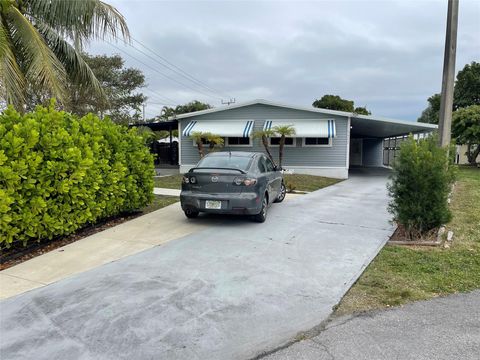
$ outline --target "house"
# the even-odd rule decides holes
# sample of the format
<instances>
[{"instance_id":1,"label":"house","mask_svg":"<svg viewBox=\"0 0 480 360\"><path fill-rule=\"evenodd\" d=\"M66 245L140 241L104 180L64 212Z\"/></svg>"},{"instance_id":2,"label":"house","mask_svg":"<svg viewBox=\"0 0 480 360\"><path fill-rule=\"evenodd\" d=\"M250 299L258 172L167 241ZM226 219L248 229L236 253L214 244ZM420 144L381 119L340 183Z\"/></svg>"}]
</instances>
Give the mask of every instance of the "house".
<instances>
[{"instance_id":1,"label":"house","mask_svg":"<svg viewBox=\"0 0 480 360\"><path fill-rule=\"evenodd\" d=\"M306 107L291 106L263 100L256 100L190 113L178 115L171 119L178 120L179 138L179 164L181 173L186 172L200 160L196 145L190 136L193 132L209 132L225 137L225 150L250 151L265 151L260 140L251 138L254 131L265 129L269 129L279 125L292 125L296 131L295 136L286 139L284 154L283 167L296 173L311 174L343 179L348 177L349 168L353 166L376 167L383 167L384 139L397 137L411 133L426 133L437 129L436 125L427 124L408 121L387 119L375 116L366 116L353 113ZM270 146L274 158L278 158L278 138L270 138Z\"/></svg>"}]
</instances>

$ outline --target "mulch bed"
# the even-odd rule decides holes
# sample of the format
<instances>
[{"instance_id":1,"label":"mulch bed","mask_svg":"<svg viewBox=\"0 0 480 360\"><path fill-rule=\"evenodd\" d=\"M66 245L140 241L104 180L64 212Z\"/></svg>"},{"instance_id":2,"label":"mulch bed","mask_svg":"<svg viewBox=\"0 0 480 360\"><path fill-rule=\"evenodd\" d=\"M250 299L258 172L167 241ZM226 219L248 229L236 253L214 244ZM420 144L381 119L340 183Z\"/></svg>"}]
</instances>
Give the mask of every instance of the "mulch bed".
<instances>
[{"instance_id":1,"label":"mulch bed","mask_svg":"<svg viewBox=\"0 0 480 360\"><path fill-rule=\"evenodd\" d=\"M438 228L433 229L426 233L420 234L414 234L408 233L402 225L398 225L396 229L390 238L389 241L390 244L403 245L423 246L421 245L430 246L438 246L442 243L437 241Z\"/></svg>"},{"instance_id":2,"label":"mulch bed","mask_svg":"<svg viewBox=\"0 0 480 360\"><path fill-rule=\"evenodd\" d=\"M101 221L78 230L74 233L66 236L62 236L49 240L44 240L41 242L33 242L25 247L24 247L22 243L12 244L10 248L0 249L0 271L38 256L74 242L86 237L120 224L124 222L145 214L145 212L136 212L134 213L124 214L114 217L105 219Z\"/></svg>"}]
</instances>

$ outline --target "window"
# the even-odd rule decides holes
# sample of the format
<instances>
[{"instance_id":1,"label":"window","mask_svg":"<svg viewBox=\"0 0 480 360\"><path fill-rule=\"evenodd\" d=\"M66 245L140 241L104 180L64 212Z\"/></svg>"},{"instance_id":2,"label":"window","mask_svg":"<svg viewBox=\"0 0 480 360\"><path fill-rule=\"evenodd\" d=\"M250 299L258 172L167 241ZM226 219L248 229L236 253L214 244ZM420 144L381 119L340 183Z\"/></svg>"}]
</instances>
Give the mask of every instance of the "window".
<instances>
[{"instance_id":1,"label":"window","mask_svg":"<svg viewBox=\"0 0 480 360\"><path fill-rule=\"evenodd\" d=\"M274 171L274 166L271 160L267 158L265 158L267 171L270 172Z\"/></svg>"},{"instance_id":2,"label":"window","mask_svg":"<svg viewBox=\"0 0 480 360\"><path fill-rule=\"evenodd\" d=\"M247 156L222 155L217 155L215 156L209 156L205 157L198 163L198 167L217 168L231 168L240 169L245 171L249 168L251 157Z\"/></svg>"},{"instance_id":3,"label":"window","mask_svg":"<svg viewBox=\"0 0 480 360\"><path fill-rule=\"evenodd\" d=\"M285 147L294 147L295 145L295 139L291 137L286 137L285 140ZM269 142L270 146L279 146L280 142L280 137L271 137L270 139L269 137Z\"/></svg>"},{"instance_id":4,"label":"window","mask_svg":"<svg viewBox=\"0 0 480 360\"><path fill-rule=\"evenodd\" d=\"M265 173L267 171L266 164L266 160L264 156L260 156L258 160L258 166L260 173Z\"/></svg>"},{"instance_id":5,"label":"window","mask_svg":"<svg viewBox=\"0 0 480 360\"><path fill-rule=\"evenodd\" d=\"M331 140L331 138L325 137L306 137L308 138L303 138L303 146L330 146L332 145Z\"/></svg>"},{"instance_id":6,"label":"window","mask_svg":"<svg viewBox=\"0 0 480 360\"><path fill-rule=\"evenodd\" d=\"M228 137L227 140L227 145L232 146L251 146L250 137Z\"/></svg>"}]
</instances>

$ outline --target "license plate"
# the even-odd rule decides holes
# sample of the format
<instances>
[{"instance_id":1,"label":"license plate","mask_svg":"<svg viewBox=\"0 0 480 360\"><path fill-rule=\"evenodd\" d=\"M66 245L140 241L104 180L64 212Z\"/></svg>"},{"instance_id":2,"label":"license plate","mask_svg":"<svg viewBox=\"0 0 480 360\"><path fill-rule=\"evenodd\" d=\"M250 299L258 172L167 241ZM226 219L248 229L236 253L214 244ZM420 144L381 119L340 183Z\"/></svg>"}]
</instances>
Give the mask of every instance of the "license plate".
<instances>
[{"instance_id":1,"label":"license plate","mask_svg":"<svg viewBox=\"0 0 480 360\"><path fill-rule=\"evenodd\" d=\"M205 208L208 209L221 209L221 201L206 200L205 204Z\"/></svg>"}]
</instances>

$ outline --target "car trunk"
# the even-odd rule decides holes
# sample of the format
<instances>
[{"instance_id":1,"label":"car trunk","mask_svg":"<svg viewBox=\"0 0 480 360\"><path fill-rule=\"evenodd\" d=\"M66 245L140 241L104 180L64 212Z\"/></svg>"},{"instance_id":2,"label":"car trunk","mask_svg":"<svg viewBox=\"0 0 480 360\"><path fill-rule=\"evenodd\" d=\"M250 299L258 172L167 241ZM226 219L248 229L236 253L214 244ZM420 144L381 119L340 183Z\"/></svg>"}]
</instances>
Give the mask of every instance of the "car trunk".
<instances>
[{"instance_id":1,"label":"car trunk","mask_svg":"<svg viewBox=\"0 0 480 360\"><path fill-rule=\"evenodd\" d=\"M190 187L192 191L202 192L214 194L231 193L241 193L243 186L235 185L234 180L239 177L244 177L242 173L234 171L227 171L219 169L218 171L211 169L213 170L199 172L196 171L190 174L189 177L195 177L196 181L194 184L190 183Z\"/></svg>"}]
</instances>

